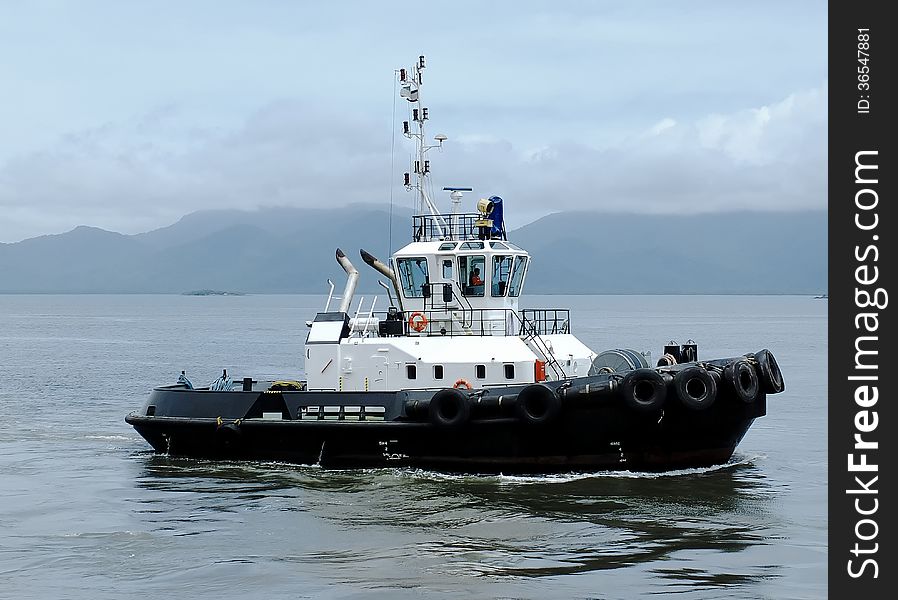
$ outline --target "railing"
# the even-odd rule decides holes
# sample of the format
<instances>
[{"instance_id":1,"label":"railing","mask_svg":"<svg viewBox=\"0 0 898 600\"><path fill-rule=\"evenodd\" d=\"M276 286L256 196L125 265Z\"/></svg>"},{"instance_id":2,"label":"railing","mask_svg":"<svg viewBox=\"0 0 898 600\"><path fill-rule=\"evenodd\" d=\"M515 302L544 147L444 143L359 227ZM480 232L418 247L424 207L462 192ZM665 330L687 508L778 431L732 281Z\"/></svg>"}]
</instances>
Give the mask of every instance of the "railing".
<instances>
[{"instance_id":1,"label":"railing","mask_svg":"<svg viewBox=\"0 0 898 600\"><path fill-rule=\"evenodd\" d=\"M515 335L519 328L519 320L512 309L471 309L465 308L451 309L445 310L429 310L410 312L406 312L405 335L434 336L498 336ZM424 316L425 320L419 318L411 319L416 312ZM413 326L413 320L418 323L417 328Z\"/></svg>"},{"instance_id":2,"label":"railing","mask_svg":"<svg viewBox=\"0 0 898 600\"><path fill-rule=\"evenodd\" d=\"M484 217L475 213L461 213L457 214L423 215L414 215L412 237L414 241L459 241L491 239L490 228L476 226L475 223ZM500 238L505 239L504 230Z\"/></svg>"},{"instance_id":3,"label":"railing","mask_svg":"<svg viewBox=\"0 0 898 600\"><path fill-rule=\"evenodd\" d=\"M404 312L401 317L402 321L401 335L420 336L510 336L533 337L542 335L570 333L569 309L527 309L519 313L511 309L447 308ZM366 323L365 329L354 327L353 335L379 335L373 327L368 328ZM370 311L366 321L375 319L381 321L386 319L386 313Z\"/></svg>"},{"instance_id":4,"label":"railing","mask_svg":"<svg viewBox=\"0 0 898 600\"><path fill-rule=\"evenodd\" d=\"M566 334L570 334L570 311L567 309L524 309L520 311L521 328L518 334L522 336L535 335Z\"/></svg>"},{"instance_id":5,"label":"railing","mask_svg":"<svg viewBox=\"0 0 898 600\"><path fill-rule=\"evenodd\" d=\"M426 283L422 285L422 289L424 296L424 308L432 310L442 310L444 311L452 309L459 310L455 303L462 305L460 310L474 310L467 296L462 291L457 281L453 281L450 283Z\"/></svg>"}]
</instances>

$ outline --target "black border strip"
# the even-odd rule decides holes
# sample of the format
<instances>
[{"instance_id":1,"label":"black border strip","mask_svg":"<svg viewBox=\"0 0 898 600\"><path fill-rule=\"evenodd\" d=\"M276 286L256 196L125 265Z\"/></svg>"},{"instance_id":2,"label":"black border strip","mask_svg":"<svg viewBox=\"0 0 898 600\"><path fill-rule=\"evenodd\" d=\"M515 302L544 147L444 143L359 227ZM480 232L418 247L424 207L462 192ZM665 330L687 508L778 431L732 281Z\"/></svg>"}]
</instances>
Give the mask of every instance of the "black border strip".
<instances>
[{"instance_id":1,"label":"black border strip","mask_svg":"<svg viewBox=\"0 0 898 600\"><path fill-rule=\"evenodd\" d=\"M898 133L894 115L898 108L892 80L898 76L896 67L898 24L886 17L887 3L839 1L829 4L829 409L829 597L834 598L877 599L894 597L898 575L894 557L898 555L895 519L898 484L896 480L898 377L895 367L895 313L898 309L896 282L895 239L898 235L896 182L898 169L894 138Z\"/></svg>"}]
</instances>

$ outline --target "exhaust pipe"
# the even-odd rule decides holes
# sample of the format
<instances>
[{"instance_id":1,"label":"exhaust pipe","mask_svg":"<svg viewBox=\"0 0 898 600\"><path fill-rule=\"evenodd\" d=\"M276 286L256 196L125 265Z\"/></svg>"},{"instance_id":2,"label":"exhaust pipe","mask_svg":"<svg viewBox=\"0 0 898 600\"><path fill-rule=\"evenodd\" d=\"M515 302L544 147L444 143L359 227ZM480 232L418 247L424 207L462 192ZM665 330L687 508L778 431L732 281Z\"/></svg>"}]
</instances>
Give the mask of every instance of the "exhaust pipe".
<instances>
[{"instance_id":1,"label":"exhaust pipe","mask_svg":"<svg viewBox=\"0 0 898 600\"><path fill-rule=\"evenodd\" d=\"M403 311L401 290L396 276L390 267L369 253L362 249L359 251L364 262L382 274L390 280L396 293L400 311Z\"/></svg>"},{"instance_id":2,"label":"exhaust pipe","mask_svg":"<svg viewBox=\"0 0 898 600\"><path fill-rule=\"evenodd\" d=\"M342 300L339 307L339 312L348 313L360 274L357 270L351 263L341 249L336 248L336 259L342 268L347 272L348 278L344 291Z\"/></svg>"}]
</instances>

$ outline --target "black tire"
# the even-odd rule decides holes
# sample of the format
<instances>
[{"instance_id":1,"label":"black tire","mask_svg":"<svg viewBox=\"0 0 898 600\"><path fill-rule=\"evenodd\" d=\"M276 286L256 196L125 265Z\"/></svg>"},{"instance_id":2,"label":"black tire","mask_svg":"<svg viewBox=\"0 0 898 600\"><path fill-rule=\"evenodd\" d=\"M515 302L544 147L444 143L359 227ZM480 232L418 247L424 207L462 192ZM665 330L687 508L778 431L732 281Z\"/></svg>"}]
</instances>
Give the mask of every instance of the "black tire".
<instances>
[{"instance_id":1,"label":"black tire","mask_svg":"<svg viewBox=\"0 0 898 600\"><path fill-rule=\"evenodd\" d=\"M785 389L783 377L773 353L767 349L764 349L754 355L758 363L758 370L762 388L765 393L774 394L782 392Z\"/></svg>"},{"instance_id":2,"label":"black tire","mask_svg":"<svg viewBox=\"0 0 898 600\"><path fill-rule=\"evenodd\" d=\"M470 408L468 395L458 389L451 388L438 391L430 401L428 409L429 419L435 426L446 429L458 428L467 423L470 417Z\"/></svg>"},{"instance_id":3,"label":"black tire","mask_svg":"<svg viewBox=\"0 0 898 600\"><path fill-rule=\"evenodd\" d=\"M661 374L651 368L642 368L630 372L624 378L621 385L621 391L625 403L634 410L640 412L648 412L660 409L664 405L667 390L664 379Z\"/></svg>"},{"instance_id":4,"label":"black tire","mask_svg":"<svg viewBox=\"0 0 898 600\"><path fill-rule=\"evenodd\" d=\"M727 366L724 370L723 377L726 382L728 387L732 389L738 399L745 403L751 403L755 401L760 392L760 384L757 373L752 365L746 360L740 359Z\"/></svg>"},{"instance_id":5,"label":"black tire","mask_svg":"<svg viewBox=\"0 0 898 600\"><path fill-rule=\"evenodd\" d=\"M429 407L432 399L424 398L416 398L414 399L406 399L404 405L405 412L406 416L416 420L420 419L429 418Z\"/></svg>"},{"instance_id":6,"label":"black tire","mask_svg":"<svg viewBox=\"0 0 898 600\"><path fill-rule=\"evenodd\" d=\"M704 410L710 407L716 399L717 393L717 386L713 377L703 368L696 366L690 366L676 373L673 380L673 386L678 398L683 405L692 410Z\"/></svg>"},{"instance_id":7,"label":"black tire","mask_svg":"<svg viewBox=\"0 0 898 600\"><path fill-rule=\"evenodd\" d=\"M561 409L561 400L553 390L544 384L534 384L525 388L518 394L515 406L517 418L526 424L535 426L544 425L554 420L558 415Z\"/></svg>"},{"instance_id":8,"label":"black tire","mask_svg":"<svg viewBox=\"0 0 898 600\"><path fill-rule=\"evenodd\" d=\"M661 367L672 366L677 364L676 358L672 355L668 353L666 353L659 359L656 365L657 367Z\"/></svg>"},{"instance_id":9,"label":"black tire","mask_svg":"<svg viewBox=\"0 0 898 600\"><path fill-rule=\"evenodd\" d=\"M220 449L224 451L234 451L238 449L242 446L242 432L238 423L223 424L216 429L216 440Z\"/></svg>"}]
</instances>

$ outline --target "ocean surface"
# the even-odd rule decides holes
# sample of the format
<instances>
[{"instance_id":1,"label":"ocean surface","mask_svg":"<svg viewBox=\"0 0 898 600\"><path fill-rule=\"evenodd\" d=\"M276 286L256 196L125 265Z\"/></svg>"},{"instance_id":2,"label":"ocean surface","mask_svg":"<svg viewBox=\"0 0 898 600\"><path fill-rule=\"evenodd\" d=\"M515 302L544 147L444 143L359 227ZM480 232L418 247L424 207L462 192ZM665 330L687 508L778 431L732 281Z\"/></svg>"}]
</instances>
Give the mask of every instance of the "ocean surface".
<instances>
[{"instance_id":1,"label":"ocean surface","mask_svg":"<svg viewBox=\"0 0 898 600\"><path fill-rule=\"evenodd\" d=\"M528 307L571 307L574 333L596 351L624 347L651 351L656 360L665 341L695 339L703 357L724 357L769 347L780 361L787 392L769 398L768 415L755 421L729 466L664 474L602 473L539 477L459 476L404 469L338 471L276 463L215 462L157 457L122 418L139 407L153 384L173 383L183 368L195 383L206 384L226 369L235 377L297 378L301 373L306 320L324 305L316 296L84 296L0 296L0 598L194 598L657 598L822 598L826 595L827 300L793 296L589 296L528 298Z\"/></svg>"}]
</instances>

